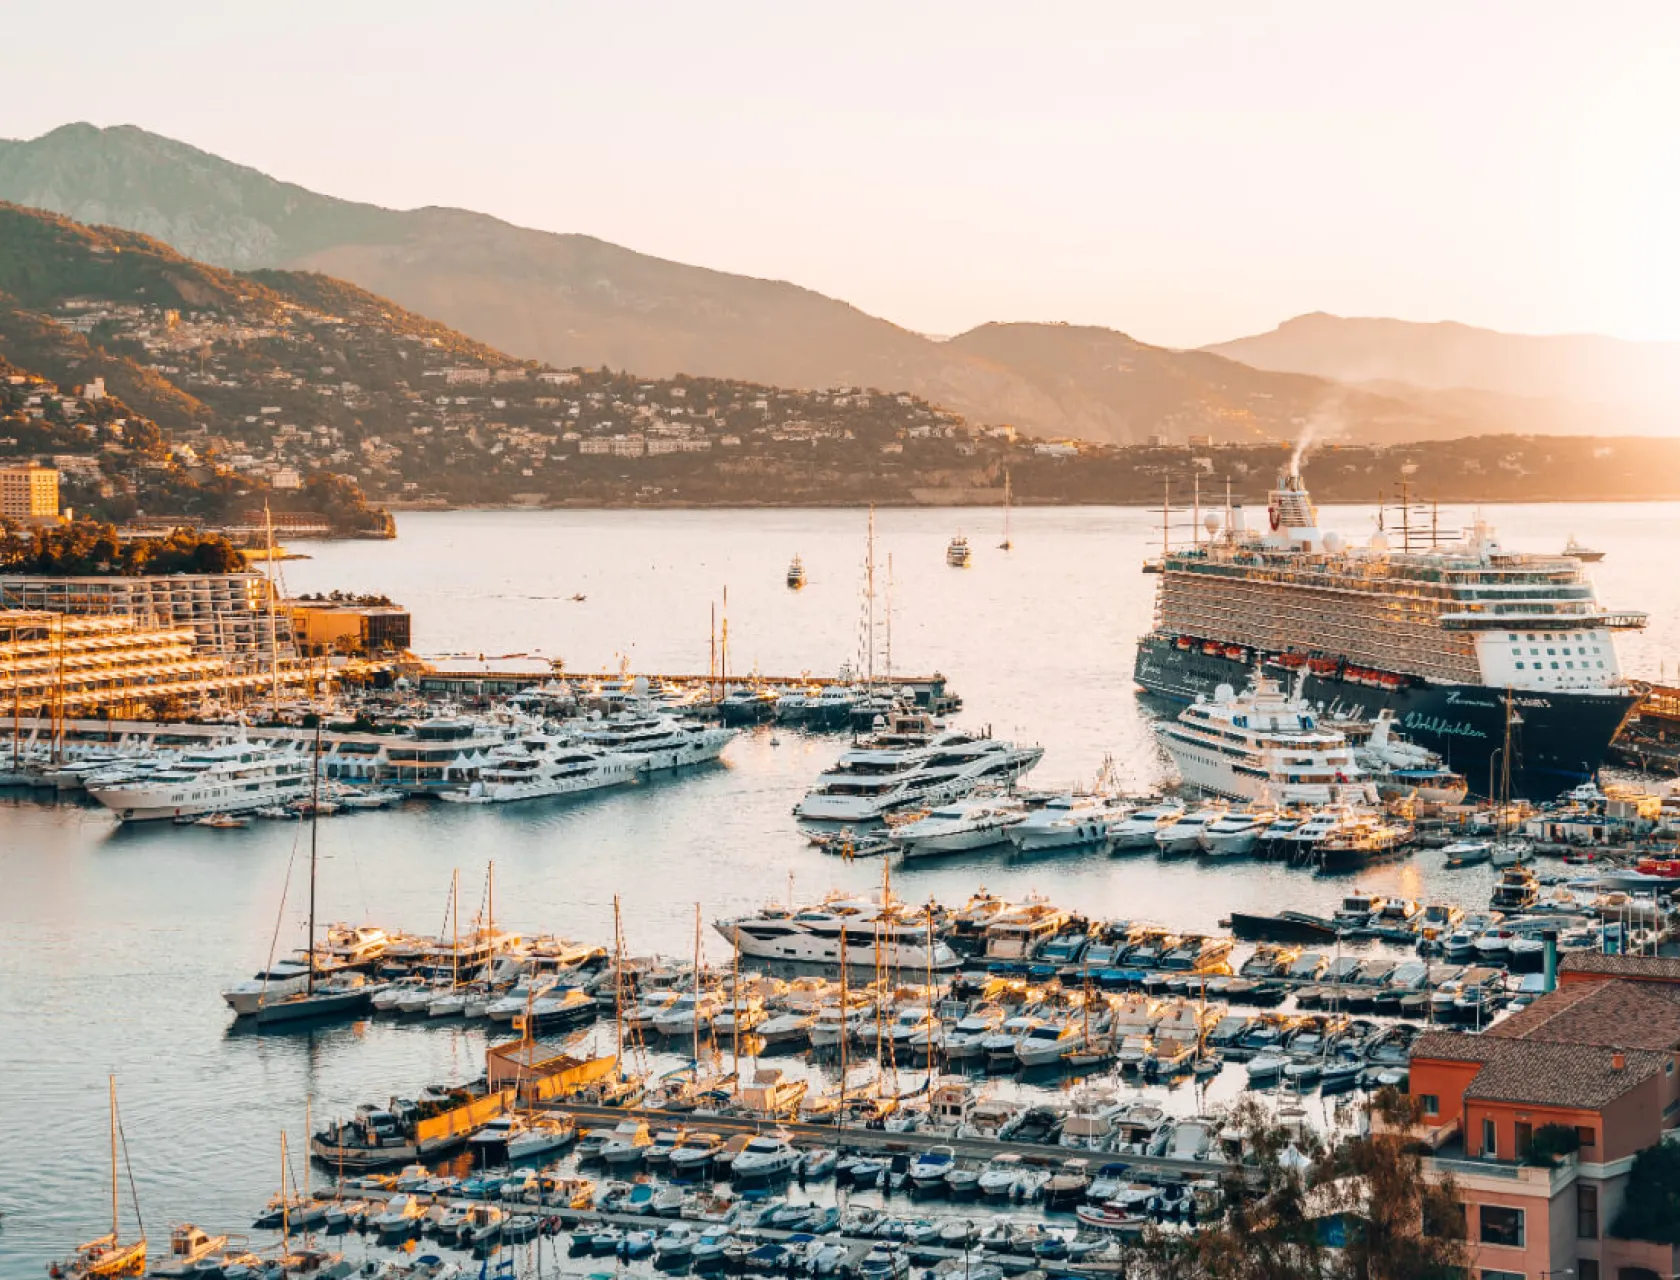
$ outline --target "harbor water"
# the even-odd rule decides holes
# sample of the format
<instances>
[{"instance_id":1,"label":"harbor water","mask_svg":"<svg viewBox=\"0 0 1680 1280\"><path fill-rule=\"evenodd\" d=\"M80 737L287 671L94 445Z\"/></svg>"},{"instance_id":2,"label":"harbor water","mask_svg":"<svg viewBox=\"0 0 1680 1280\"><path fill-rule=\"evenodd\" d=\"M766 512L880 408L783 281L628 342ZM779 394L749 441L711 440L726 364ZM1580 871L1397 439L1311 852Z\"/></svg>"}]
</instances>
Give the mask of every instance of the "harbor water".
<instances>
[{"instance_id":1,"label":"harbor water","mask_svg":"<svg viewBox=\"0 0 1680 1280\"><path fill-rule=\"evenodd\" d=\"M0 793L0 1277L28 1275L109 1223L105 1077L118 1076L124 1128L147 1231L158 1242L171 1221L242 1231L278 1184L281 1129L301 1151L307 1105L319 1120L431 1083L468 1079L482 1071L485 1032L477 1026L368 1022L286 1034L235 1034L218 988L261 967L277 937L280 952L300 944L307 897L308 825L263 822L240 832L156 824L122 829L99 807ZM726 590L730 670L827 674L860 657L865 514L856 510L724 512L476 512L404 514L398 541L299 545L311 558L282 565L287 590L382 592L411 609L420 652L483 655L488 670L559 658L573 671L705 672L713 610ZM714 767L584 797L481 807L411 801L397 810L339 816L320 823L319 917L443 933L452 871L461 871L463 917L477 909L493 859L497 924L607 943L617 894L631 951L687 954L699 902L711 961L728 955L709 921L775 900L809 900L836 886L866 892L880 884L880 860L848 863L812 848L797 834L791 809L843 740L768 726L745 732ZM1107 757L1128 789L1147 790L1169 775L1149 725L1164 709L1139 702L1130 679L1135 638L1150 627L1154 580L1139 570L1159 546L1160 513L1115 509L1016 510L1007 554L998 511L885 511L877 514L877 668L885 671L889 590L892 671L946 675L967 704L960 721L1046 746L1033 786L1090 782ZM1011 898L1035 891L1088 914L1211 931L1232 909L1329 911L1352 884L1275 864L1078 855L1022 860L1000 854L924 860L892 871L899 895L960 904L981 886ZM1488 513L1512 547L1556 551L1571 532L1609 554L1592 572L1604 603L1649 611L1651 627L1618 642L1626 672L1651 679L1675 663L1680 587L1667 565L1680 504L1497 507ZM1450 871L1429 851L1374 869L1356 883L1378 892L1486 906L1489 870ZM1361 538L1373 525L1369 509L1326 509L1324 523ZM975 549L971 568L947 568L943 547L959 531ZM784 587L786 565L798 552L809 576L801 592Z\"/></svg>"}]
</instances>

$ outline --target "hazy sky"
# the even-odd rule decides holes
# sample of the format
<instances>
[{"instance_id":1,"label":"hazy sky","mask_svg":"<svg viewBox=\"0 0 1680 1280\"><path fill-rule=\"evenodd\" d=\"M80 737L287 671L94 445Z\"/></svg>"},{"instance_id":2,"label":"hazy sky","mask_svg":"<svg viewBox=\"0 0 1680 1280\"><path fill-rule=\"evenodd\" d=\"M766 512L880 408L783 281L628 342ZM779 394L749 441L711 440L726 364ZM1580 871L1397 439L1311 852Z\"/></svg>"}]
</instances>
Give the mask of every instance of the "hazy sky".
<instances>
[{"instance_id":1,"label":"hazy sky","mask_svg":"<svg viewBox=\"0 0 1680 1280\"><path fill-rule=\"evenodd\" d=\"M1188 346L1259 330L1305 310L1465 321L1527 332L1595 331L1636 338L1680 338L1679 3L1286 2L894 3L405 3L13 3L6 5L7 69L0 81L0 134L28 138L69 120L138 124L323 192L395 206L458 204L541 229L584 232L666 258L801 283L923 332L951 333L994 318L1110 324L1147 340Z\"/></svg>"}]
</instances>

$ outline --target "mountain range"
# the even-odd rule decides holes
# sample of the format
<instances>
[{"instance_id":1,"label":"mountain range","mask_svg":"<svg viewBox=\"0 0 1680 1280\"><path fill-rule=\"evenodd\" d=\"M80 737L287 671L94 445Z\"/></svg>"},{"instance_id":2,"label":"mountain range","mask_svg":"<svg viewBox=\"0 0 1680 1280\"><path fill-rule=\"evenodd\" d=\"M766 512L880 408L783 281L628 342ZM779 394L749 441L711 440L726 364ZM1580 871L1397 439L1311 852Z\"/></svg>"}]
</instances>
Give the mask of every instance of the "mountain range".
<instances>
[{"instance_id":1,"label":"mountain range","mask_svg":"<svg viewBox=\"0 0 1680 1280\"><path fill-rule=\"evenodd\" d=\"M714 376L788 387L860 386L912 393L989 424L1008 424L1030 433L1119 443L1200 435L1236 442L1295 437L1309 423L1320 433L1369 442L1437 438L1500 430L1662 430L1680 380L1660 368L1663 350L1592 338L1531 339L1464 328L1307 316L1264 334L1193 352L1152 346L1111 329L1051 324L989 324L939 342L797 285L720 272L651 257L589 236L531 230L459 208L392 210L322 195L142 129L71 124L32 140L0 142L0 199L150 235L188 256L220 267L308 269L341 278L512 355L565 367L618 367L647 377Z\"/></svg>"}]
</instances>

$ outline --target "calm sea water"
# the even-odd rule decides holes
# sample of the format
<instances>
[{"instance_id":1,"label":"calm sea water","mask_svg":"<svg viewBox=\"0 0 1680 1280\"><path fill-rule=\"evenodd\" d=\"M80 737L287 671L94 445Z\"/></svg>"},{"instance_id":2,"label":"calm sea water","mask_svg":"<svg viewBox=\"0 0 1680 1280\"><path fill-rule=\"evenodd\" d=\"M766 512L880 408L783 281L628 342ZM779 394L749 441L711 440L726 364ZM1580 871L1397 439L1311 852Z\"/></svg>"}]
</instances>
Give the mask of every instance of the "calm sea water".
<instances>
[{"instance_id":1,"label":"calm sea water","mask_svg":"<svg viewBox=\"0 0 1680 1280\"><path fill-rule=\"evenodd\" d=\"M120 830L97 807L43 805L14 794L0 802L0 1276L36 1274L48 1257L103 1229L107 1192L104 1078L116 1072L143 1213L155 1241L170 1220L240 1230L277 1185L279 1131L301 1142L308 1099L319 1116L482 1069L483 1034L475 1029L371 1023L301 1035L233 1035L217 987L255 970L267 956L289 867L299 860L279 934L282 948L301 942L301 830L274 823L235 833L163 826ZM397 542L307 545L312 558L283 566L288 589L383 591L412 609L421 652L560 657L573 669L705 672L711 611L727 587L732 668L829 673L858 655L865 514L842 511L410 514ZM699 902L713 958L726 954L709 921L768 900L876 885L880 863L847 865L811 849L796 835L790 810L812 777L838 753L839 739L760 729L737 740L718 767L594 797L487 810L418 803L322 824L321 916L439 930L454 869L471 906L494 859L498 921L606 941L618 893L632 949L687 953ZM1012 553L999 552L999 512L884 511L877 514L877 562L883 589L891 556L893 668L902 673L944 672L968 703L963 720L1047 746L1035 783L1089 781L1107 755L1139 789L1165 775L1129 678L1134 638L1150 625L1153 581L1138 570L1158 544L1158 514L1120 509L1017 510ZM1013 896L1036 890L1090 912L1207 929L1233 907L1326 909L1348 886L1277 867L1088 857L1020 862L997 856L895 870L895 890L960 902L981 885ZM1572 531L1610 554L1594 571L1605 603L1649 610L1651 629L1620 644L1632 675L1672 674L1680 625L1680 583L1668 569L1680 504L1504 507L1490 513L1511 546L1555 550ZM1486 879L1442 870L1428 853L1361 878L1370 888L1485 903ZM948 569L943 545L961 530L976 548L970 570ZM1356 534L1371 528L1370 511L1339 508L1325 522ZM787 592L782 575L796 551L810 574L805 591Z\"/></svg>"}]
</instances>

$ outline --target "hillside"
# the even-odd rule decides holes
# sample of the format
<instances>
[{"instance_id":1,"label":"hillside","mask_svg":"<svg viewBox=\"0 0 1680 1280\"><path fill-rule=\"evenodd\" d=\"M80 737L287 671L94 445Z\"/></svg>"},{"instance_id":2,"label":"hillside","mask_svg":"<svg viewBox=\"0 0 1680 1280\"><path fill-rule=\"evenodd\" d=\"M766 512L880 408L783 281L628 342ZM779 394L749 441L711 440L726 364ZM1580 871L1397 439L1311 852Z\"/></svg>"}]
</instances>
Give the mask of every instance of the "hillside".
<instances>
[{"instance_id":1,"label":"hillside","mask_svg":"<svg viewBox=\"0 0 1680 1280\"><path fill-rule=\"evenodd\" d=\"M1319 381L1255 375L1235 394L1228 367L1200 355L1150 348L1148 360L1162 375L1140 392L1138 378L1112 377L1083 350L1058 363L1053 342L1021 357L982 338L941 344L794 284L729 274L654 258L588 236L530 231L475 212L435 208L401 212L326 197L140 129L68 125L34 140L0 143L0 198L93 222L108 223L157 237L186 255L227 268L302 268L349 281L504 352L564 368L619 367L652 379L687 375L799 388L858 386L911 394L985 424L1010 424L1029 433L1121 443L1160 434L1248 440L1263 421L1288 434L1324 412L1328 401L1352 439L1386 439L1398 430L1436 436L1461 434L1475 425L1416 405L1400 410L1382 397L1350 399ZM1121 334L1104 339L1144 350ZM1013 333L1058 326L1003 326Z\"/></svg>"},{"instance_id":2,"label":"hillside","mask_svg":"<svg viewBox=\"0 0 1680 1280\"><path fill-rule=\"evenodd\" d=\"M1551 401L1549 406L1535 405L1543 417L1552 416L1567 430L1615 430L1630 409L1655 430L1671 431L1680 424L1680 344L1627 342L1593 335L1533 336L1503 333L1450 322L1424 324L1388 319L1352 318L1316 313L1293 318L1271 331L1205 348L1262 370L1309 374L1350 383L1406 384L1429 391L1475 391L1519 400L1461 402L1465 408L1497 417L1521 412L1521 401ZM1439 403L1421 396L1414 399L1422 405Z\"/></svg>"}]
</instances>

